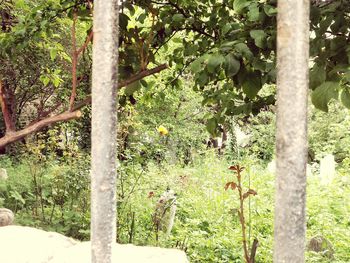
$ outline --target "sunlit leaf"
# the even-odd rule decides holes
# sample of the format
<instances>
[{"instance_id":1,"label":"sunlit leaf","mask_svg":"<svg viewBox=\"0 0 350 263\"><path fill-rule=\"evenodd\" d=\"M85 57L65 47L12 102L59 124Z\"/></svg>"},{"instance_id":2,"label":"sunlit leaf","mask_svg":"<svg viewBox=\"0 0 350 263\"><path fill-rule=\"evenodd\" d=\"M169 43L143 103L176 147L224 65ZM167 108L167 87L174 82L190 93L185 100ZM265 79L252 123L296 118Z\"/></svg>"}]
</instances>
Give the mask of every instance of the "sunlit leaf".
<instances>
[{"instance_id":1,"label":"sunlit leaf","mask_svg":"<svg viewBox=\"0 0 350 263\"><path fill-rule=\"evenodd\" d=\"M328 81L319 86L313 91L311 95L312 101L316 108L320 109L326 112L328 112L328 103L329 103L331 99L337 99L338 97L339 87L339 83L337 82L332 82Z\"/></svg>"}]
</instances>

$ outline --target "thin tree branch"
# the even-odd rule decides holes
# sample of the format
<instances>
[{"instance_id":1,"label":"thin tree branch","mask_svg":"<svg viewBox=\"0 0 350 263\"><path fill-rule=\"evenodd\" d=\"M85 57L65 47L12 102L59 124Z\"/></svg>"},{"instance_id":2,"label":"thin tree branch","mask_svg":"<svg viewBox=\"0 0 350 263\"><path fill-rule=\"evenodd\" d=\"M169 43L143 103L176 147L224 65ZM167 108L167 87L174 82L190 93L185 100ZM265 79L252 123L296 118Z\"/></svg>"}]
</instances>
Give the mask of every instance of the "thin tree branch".
<instances>
[{"instance_id":1,"label":"thin tree branch","mask_svg":"<svg viewBox=\"0 0 350 263\"><path fill-rule=\"evenodd\" d=\"M145 70L139 73L132 76L128 79L123 81L118 84L118 89L119 89L139 80L151 75L158 73L163 70L165 70L168 66L167 64L163 64L161 65L156 67L148 70ZM75 104L75 105L72 109L72 111L78 110L87 105L91 104L91 97L90 95L83 100Z\"/></svg>"},{"instance_id":2,"label":"thin tree branch","mask_svg":"<svg viewBox=\"0 0 350 263\"><path fill-rule=\"evenodd\" d=\"M8 145L9 144L17 141L23 138L32 133L37 132L46 127L52 124L63 121L67 121L73 119L79 118L82 115L80 111L76 111L72 112L67 111L60 114L50 117L47 118L35 123L30 125L23 129L19 131L14 131L6 134L4 137L0 138L0 149L2 149Z\"/></svg>"},{"instance_id":3,"label":"thin tree branch","mask_svg":"<svg viewBox=\"0 0 350 263\"><path fill-rule=\"evenodd\" d=\"M47 110L45 111L41 111L39 115L35 120L30 123L31 126L33 124L36 123L44 118L45 118L52 113L58 109L62 104L62 102L59 102L57 103Z\"/></svg>"},{"instance_id":4,"label":"thin tree branch","mask_svg":"<svg viewBox=\"0 0 350 263\"><path fill-rule=\"evenodd\" d=\"M6 133L10 133L14 131L15 129L14 124L10 115L10 113L7 105L5 96L2 84L2 82L0 79L0 102L1 108L3 115L4 120L6 129Z\"/></svg>"},{"instance_id":5,"label":"thin tree branch","mask_svg":"<svg viewBox=\"0 0 350 263\"><path fill-rule=\"evenodd\" d=\"M92 39L93 37L93 30L91 30L91 31L87 37L83 45L78 49L77 54L79 57L84 50L85 50Z\"/></svg>"}]
</instances>

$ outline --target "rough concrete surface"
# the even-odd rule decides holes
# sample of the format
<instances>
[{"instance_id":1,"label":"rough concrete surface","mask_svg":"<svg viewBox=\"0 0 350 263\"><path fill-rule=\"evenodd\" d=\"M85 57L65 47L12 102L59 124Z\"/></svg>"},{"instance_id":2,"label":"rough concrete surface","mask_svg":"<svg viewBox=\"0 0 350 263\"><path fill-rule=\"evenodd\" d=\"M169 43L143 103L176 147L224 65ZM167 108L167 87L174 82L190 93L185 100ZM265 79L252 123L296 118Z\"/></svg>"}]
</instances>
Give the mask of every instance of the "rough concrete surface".
<instances>
[{"instance_id":1,"label":"rough concrete surface","mask_svg":"<svg viewBox=\"0 0 350 263\"><path fill-rule=\"evenodd\" d=\"M64 236L60 234L52 232L48 232L34 228L18 226L6 226L0 228L0 247L1 249L0 262L13 263L86 263L91 262L90 255L90 242L80 242ZM168 249L153 247L140 247L132 245L125 245L115 244L113 252L113 262L138 263L189 263L184 252L176 249Z\"/></svg>"}]
</instances>

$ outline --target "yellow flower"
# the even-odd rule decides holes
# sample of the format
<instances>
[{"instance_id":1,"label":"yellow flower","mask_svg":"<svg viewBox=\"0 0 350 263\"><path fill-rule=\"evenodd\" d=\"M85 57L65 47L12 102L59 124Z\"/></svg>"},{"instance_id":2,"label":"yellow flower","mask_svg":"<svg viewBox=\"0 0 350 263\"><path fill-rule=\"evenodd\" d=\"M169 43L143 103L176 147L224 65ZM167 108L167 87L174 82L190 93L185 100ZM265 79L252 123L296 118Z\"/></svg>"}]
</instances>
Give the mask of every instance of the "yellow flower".
<instances>
[{"instance_id":1,"label":"yellow flower","mask_svg":"<svg viewBox=\"0 0 350 263\"><path fill-rule=\"evenodd\" d=\"M157 130L158 130L159 134L162 136L169 134L168 133L168 131L164 126L160 125Z\"/></svg>"}]
</instances>

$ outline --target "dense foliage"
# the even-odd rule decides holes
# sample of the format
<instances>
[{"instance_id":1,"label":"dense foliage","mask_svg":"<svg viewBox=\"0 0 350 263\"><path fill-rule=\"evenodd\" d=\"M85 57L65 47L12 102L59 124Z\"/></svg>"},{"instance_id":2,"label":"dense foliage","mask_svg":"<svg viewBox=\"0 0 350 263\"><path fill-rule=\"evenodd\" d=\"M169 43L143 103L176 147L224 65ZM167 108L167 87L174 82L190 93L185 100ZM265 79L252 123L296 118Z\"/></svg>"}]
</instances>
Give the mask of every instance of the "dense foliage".
<instances>
[{"instance_id":1,"label":"dense foliage","mask_svg":"<svg viewBox=\"0 0 350 263\"><path fill-rule=\"evenodd\" d=\"M176 1L168 0L157 1L143 0L141 1L124 1L120 8L120 46L119 63L121 84L129 86L119 94L122 108L127 102L136 103L134 93L144 88L152 89L154 85L152 81L146 81L142 78L165 69L165 61L172 68L165 82L168 87L181 87L182 77L191 73L194 89L202 94L204 104L212 108L212 114L207 116L207 129L214 135L218 135L227 121L227 116L242 114L257 113L262 108L274 103L274 93L267 94L260 91L265 84L275 83L276 0ZM91 59L88 44L91 40L92 1L87 0L65 1L46 1L4 0L1 7L2 29L0 40L2 96L7 107L3 107L5 125L7 131L22 129L63 110L74 111L89 103L89 90ZM348 38L350 5L348 1L338 0L319 1L313 0L311 4L311 36L310 63L311 67L310 86L312 90L312 100L316 107L327 111L330 100L340 98L345 106L350 106L350 97L348 89ZM61 121L79 117L80 115L61 116ZM51 123L44 122L37 130L44 128ZM156 66L154 71L148 71L151 66Z\"/></svg>"},{"instance_id":2,"label":"dense foliage","mask_svg":"<svg viewBox=\"0 0 350 263\"><path fill-rule=\"evenodd\" d=\"M117 242L174 247L186 250L192 262L242 262L242 228L237 211L242 208L235 193L224 189L228 182L232 182L232 173L227 169L232 165L244 166L242 187L256 190L257 195L245 201L247 235L250 245L254 237L259 241L256 262L272 262L272 252L274 189L274 175L267 167L269 162L274 159L276 57L276 0L125 0L120 7L118 118L118 209ZM0 101L2 112L0 123L0 168L6 168L9 178L5 180L0 179L0 207L7 207L16 212L16 223L57 231L81 240L89 239L90 205L90 97L93 0L0 0ZM308 178L308 239L319 234L328 239L334 249L333 262L349 262L350 184L348 173L350 168L349 127L350 90L349 50L350 2L345 0L311 0L310 37L310 101L314 106L309 107L309 161L313 175ZM168 187L177 193L177 210L174 227L170 236L156 233L152 219L158 198ZM333 183L327 186L321 185L318 177L321 158L330 153L334 155L337 163L337 173ZM307 251L307 262L331 262L326 254Z\"/></svg>"}]
</instances>

